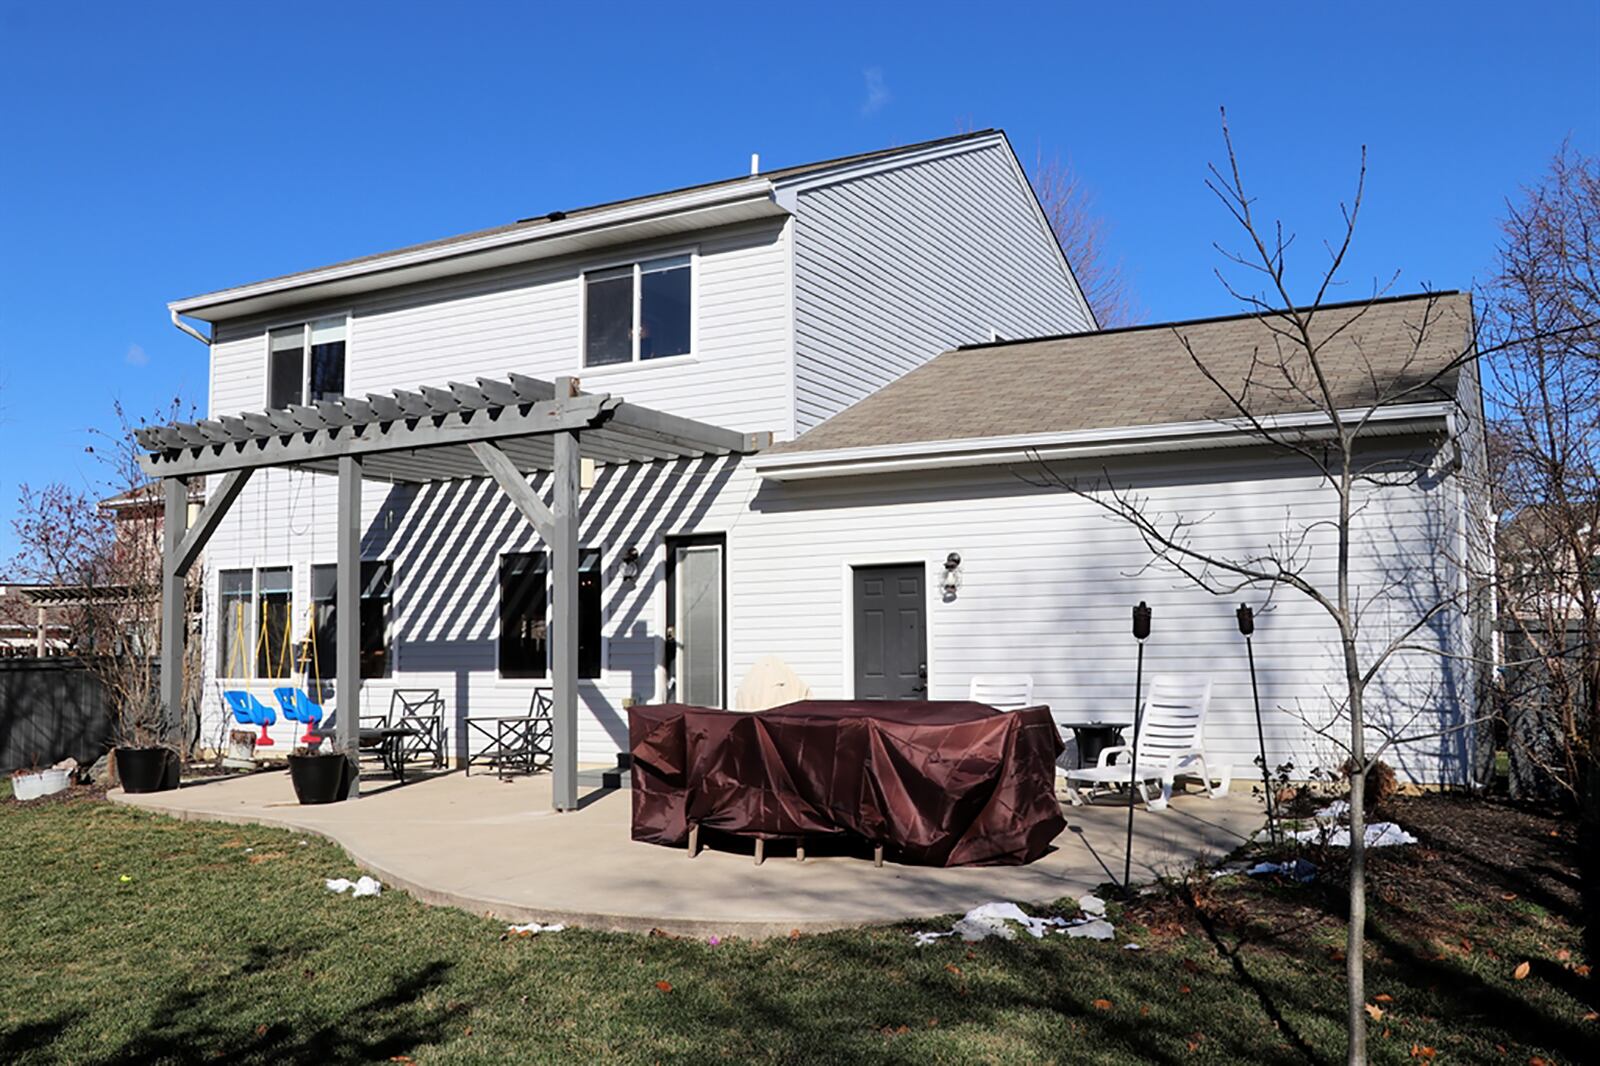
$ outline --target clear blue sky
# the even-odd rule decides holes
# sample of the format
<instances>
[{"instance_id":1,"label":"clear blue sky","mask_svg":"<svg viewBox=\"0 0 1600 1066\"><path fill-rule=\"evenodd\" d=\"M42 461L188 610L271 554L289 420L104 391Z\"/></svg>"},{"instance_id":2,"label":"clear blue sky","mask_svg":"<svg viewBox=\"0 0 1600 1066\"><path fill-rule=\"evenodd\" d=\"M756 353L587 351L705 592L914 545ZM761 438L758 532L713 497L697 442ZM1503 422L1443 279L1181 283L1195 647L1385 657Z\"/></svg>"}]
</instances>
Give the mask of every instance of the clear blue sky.
<instances>
[{"instance_id":1,"label":"clear blue sky","mask_svg":"<svg viewBox=\"0 0 1600 1066\"><path fill-rule=\"evenodd\" d=\"M1537 176L1564 136L1585 152L1600 151L1600 3L1586 2L1176 5L984 4L729 6L647 5L317 4L0 3L0 562L11 554L17 484L94 477L83 451L88 426L107 423L114 398L147 412L175 393L205 404L206 350L168 324L166 300L557 209L741 174L755 150L768 168L988 126L1004 127L1026 161L1040 151L1069 158L1092 187L1149 320L1236 311L1211 274L1230 223L1202 185L1207 163L1222 159L1216 109L1225 104L1263 210L1288 219L1313 256L1315 241L1333 233L1363 143L1370 151L1368 202L1350 274L1358 298L1374 277L1401 270L1400 289L1471 286L1488 268L1504 198Z\"/></svg>"}]
</instances>

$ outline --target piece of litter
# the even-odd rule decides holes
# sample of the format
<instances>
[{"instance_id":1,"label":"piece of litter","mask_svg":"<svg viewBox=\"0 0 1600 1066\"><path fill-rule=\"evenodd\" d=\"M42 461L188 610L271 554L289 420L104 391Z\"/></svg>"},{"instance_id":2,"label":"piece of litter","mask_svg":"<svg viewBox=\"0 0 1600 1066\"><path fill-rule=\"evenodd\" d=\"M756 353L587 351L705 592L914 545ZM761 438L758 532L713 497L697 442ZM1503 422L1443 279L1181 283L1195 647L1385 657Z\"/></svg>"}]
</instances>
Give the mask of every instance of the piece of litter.
<instances>
[{"instance_id":1,"label":"piece of litter","mask_svg":"<svg viewBox=\"0 0 1600 1066\"><path fill-rule=\"evenodd\" d=\"M247 847L242 850L247 854L253 852L254 849L251 847Z\"/></svg>"},{"instance_id":2,"label":"piece of litter","mask_svg":"<svg viewBox=\"0 0 1600 1066\"><path fill-rule=\"evenodd\" d=\"M719 936L713 935L707 939L708 945L714 947L720 945L721 941Z\"/></svg>"},{"instance_id":3,"label":"piece of litter","mask_svg":"<svg viewBox=\"0 0 1600 1066\"><path fill-rule=\"evenodd\" d=\"M1069 937L1078 938L1087 938L1097 940L1111 940L1114 934L1114 928L1111 923L1103 919L1095 919L1066 927L1065 932Z\"/></svg>"},{"instance_id":4,"label":"piece of litter","mask_svg":"<svg viewBox=\"0 0 1600 1066\"><path fill-rule=\"evenodd\" d=\"M1297 859L1292 862L1260 862L1244 872L1249 876L1256 877L1262 876L1281 875L1302 883L1309 883L1315 879L1317 871L1316 865L1304 859Z\"/></svg>"},{"instance_id":5,"label":"piece of litter","mask_svg":"<svg viewBox=\"0 0 1600 1066\"><path fill-rule=\"evenodd\" d=\"M1134 950L1132 951L1142 950L1141 945L1131 942L1124 945L1124 950Z\"/></svg>"},{"instance_id":6,"label":"piece of litter","mask_svg":"<svg viewBox=\"0 0 1600 1066\"><path fill-rule=\"evenodd\" d=\"M122 883L128 883L133 880L131 876L124 874L119 876L119 881Z\"/></svg>"},{"instance_id":7,"label":"piece of litter","mask_svg":"<svg viewBox=\"0 0 1600 1066\"><path fill-rule=\"evenodd\" d=\"M1364 836L1366 847L1375 847L1414 844L1419 842L1417 838L1393 822L1374 822L1365 827ZM1301 842L1321 843L1333 847L1349 847L1351 840L1350 827L1342 826L1335 828L1316 828L1293 831L1288 835Z\"/></svg>"},{"instance_id":8,"label":"piece of litter","mask_svg":"<svg viewBox=\"0 0 1600 1066\"><path fill-rule=\"evenodd\" d=\"M1059 917L1040 918L1028 915L1015 903L1003 902L991 902L976 907L955 922L949 931L939 932L924 931L912 933L917 946L925 946L935 940L957 934L965 941L974 942L994 937L1009 940L1016 938L1014 923L1020 925L1034 938L1042 938L1048 930L1067 926L1069 922Z\"/></svg>"},{"instance_id":9,"label":"piece of litter","mask_svg":"<svg viewBox=\"0 0 1600 1066\"><path fill-rule=\"evenodd\" d=\"M342 894L348 891L354 897L375 896L381 893L381 883L369 876L363 875L357 881L353 882L345 878L329 879L325 881L326 887L331 891Z\"/></svg>"},{"instance_id":10,"label":"piece of litter","mask_svg":"<svg viewBox=\"0 0 1600 1066\"><path fill-rule=\"evenodd\" d=\"M563 923L542 924L535 921L520 925L513 924L508 926L508 933L524 936L533 936L545 933L561 932L565 927Z\"/></svg>"}]
</instances>

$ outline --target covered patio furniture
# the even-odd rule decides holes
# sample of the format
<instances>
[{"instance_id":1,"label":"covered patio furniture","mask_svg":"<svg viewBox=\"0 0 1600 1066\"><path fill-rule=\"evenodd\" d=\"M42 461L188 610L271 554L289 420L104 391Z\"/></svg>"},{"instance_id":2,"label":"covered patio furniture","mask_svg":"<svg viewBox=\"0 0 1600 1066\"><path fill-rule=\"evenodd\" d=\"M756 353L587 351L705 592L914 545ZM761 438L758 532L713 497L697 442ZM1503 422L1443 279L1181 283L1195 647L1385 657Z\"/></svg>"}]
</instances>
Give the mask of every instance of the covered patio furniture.
<instances>
[{"instance_id":1,"label":"covered patio furniture","mask_svg":"<svg viewBox=\"0 0 1600 1066\"><path fill-rule=\"evenodd\" d=\"M890 850L904 863L940 866L1024 864L1042 856L1065 826L1054 792L1054 763L1063 746L1047 707L1005 712L971 702L807 700L752 714L680 705L641 706L629 709L634 839L673 846L687 845L692 830L704 829L752 839L804 841L808 837L853 837Z\"/></svg>"},{"instance_id":2,"label":"covered patio furniture","mask_svg":"<svg viewBox=\"0 0 1600 1066\"><path fill-rule=\"evenodd\" d=\"M1136 775L1130 765L1134 750L1126 744L1102 749L1095 767L1068 770L1065 775L1068 795L1074 805L1084 804L1083 790L1093 795L1104 786L1126 786L1132 778L1148 810L1166 809L1177 777L1183 776L1198 779L1209 798L1227 794L1231 781L1231 767L1222 766L1214 788L1203 750L1204 725L1211 694L1211 679L1203 675L1158 675L1152 678L1137 724L1138 769ZM1148 784L1159 781L1160 795L1153 798Z\"/></svg>"}]
</instances>

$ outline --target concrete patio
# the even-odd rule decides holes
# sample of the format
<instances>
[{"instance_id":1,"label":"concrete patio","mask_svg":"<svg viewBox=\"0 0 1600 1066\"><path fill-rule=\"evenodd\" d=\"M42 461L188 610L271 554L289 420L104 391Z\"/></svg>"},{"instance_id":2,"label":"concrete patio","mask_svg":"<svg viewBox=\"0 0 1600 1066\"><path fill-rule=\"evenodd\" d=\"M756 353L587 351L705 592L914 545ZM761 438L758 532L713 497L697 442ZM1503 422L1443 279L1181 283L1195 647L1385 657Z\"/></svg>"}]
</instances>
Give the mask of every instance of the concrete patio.
<instances>
[{"instance_id":1,"label":"concrete patio","mask_svg":"<svg viewBox=\"0 0 1600 1066\"><path fill-rule=\"evenodd\" d=\"M880 923L959 912L993 899L1039 904L1081 895L1121 874L1126 814L1122 806L1063 807L1069 824L1052 853L1029 866L946 869L887 865L879 869L860 857L811 853L802 864L774 844L764 865L754 866L750 851L708 850L691 860L681 851L630 840L630 799L627 790L589 794L577 812L552 813L549 775L512 779L445 773L417 778L400 787L386 781L366 782L359 802L311 807L297 805L287 772L269 771L241 777L198 781L172 792L136 795L112 792L111 800L184 819L267 825L314 833L342 845L361 868L422 900L513 921L558 921L601 929L758 937ZM1178 872L1231 851L1263 822L1260 805L1250 795L1237 793L1215 801L1198 794L1176 796L1167 812L1136 814L1133 877L1137 881Z\"/></svg>"}]
</instances>

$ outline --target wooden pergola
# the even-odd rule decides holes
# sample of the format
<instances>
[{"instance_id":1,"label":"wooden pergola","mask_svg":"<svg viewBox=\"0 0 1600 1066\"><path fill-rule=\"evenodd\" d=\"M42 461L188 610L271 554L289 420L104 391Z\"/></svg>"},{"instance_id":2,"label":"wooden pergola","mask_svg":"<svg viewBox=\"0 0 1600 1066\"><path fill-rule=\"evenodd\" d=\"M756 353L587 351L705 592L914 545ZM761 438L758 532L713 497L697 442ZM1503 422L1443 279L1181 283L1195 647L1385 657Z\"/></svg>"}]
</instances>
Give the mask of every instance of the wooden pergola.
<instances>
[{"instance_id":1,"label":"wooden pergola","mask_svg":"<svg viewBox=\"0 0 1600 1066\"><path fill-rule=\"evenodd\" d=\"M162 694L170 732L181 719L184 578L254 471L273 466L337 474L338 482L335 608L337 617L335 690L336 738L350 760L356 760L360 677L359 597L362 481L367 477L406 484L491 476L548 545L552 555L553 803L558 811L577 807L577 588L580 506L580 456L611 464L748 453L770 442L770 435L741 433L624 402L607 394L585 394L571 376L548 381L514 374L504 378L322 401L317 404L142 428L136 433L144 471L162 482L165 507L162 590ZM206 504L188 525L171 517L186 515L190 482L198 477L213 477ZM528 473L550 472L554 489L549 503L528 483Z\"/></svg>"}]
</instances>

